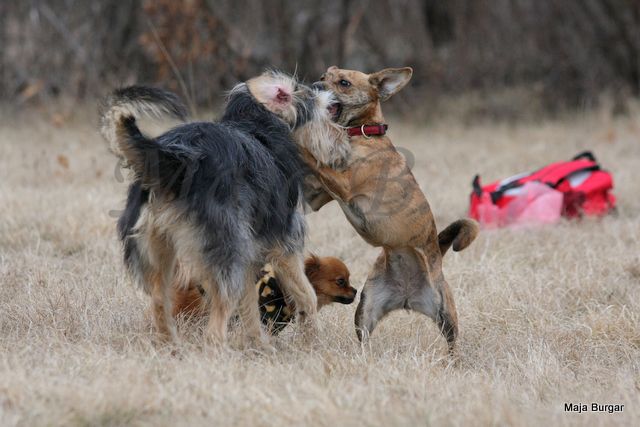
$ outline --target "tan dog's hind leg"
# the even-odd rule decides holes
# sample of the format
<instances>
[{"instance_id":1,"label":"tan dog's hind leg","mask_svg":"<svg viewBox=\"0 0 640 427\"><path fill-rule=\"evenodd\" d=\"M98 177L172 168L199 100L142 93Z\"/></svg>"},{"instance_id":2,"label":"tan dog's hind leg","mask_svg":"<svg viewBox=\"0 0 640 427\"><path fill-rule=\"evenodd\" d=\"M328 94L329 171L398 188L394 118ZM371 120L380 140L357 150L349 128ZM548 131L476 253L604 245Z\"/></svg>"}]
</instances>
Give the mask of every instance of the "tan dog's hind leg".
<instances>
[{"instance_id":1,"label":"tan dog's hind leg","mask_svg":"<svg viewBox=\"0 0 640 427\"><path fill-rule=\"evenodd\" d=\"M392 277L388 274L385 254L384 250L377 259L369 275L361 292L360 301L355 314L355 319L356 333L360 341L366 341L375 328L378 322L387 314L391 311L404 307L404 296L395 290Z\"/></svg>"},{"instance_id":2,"label":"tan dog's hind leg","mask_svg":"<svg viewBox=\"0 0 640 427\"><path fill-rule=\"evenodd\" d=\"M433 262L432 270L436 272L432 279L424 263L424 259L416 250L408 248L402 248L385 251L378 257L361 293L361 298L355 316L356 333L361 341L365 340L374 330L379 320L391 311L398 309L406 309L416 311L429 317L435 321L447 341L450 352L453 351L458 332L457 315L453 297L448 285L439 271L439 262Z\"/></svg>"},{"instance_id":3,"label":"tan dog's hind leg","mask_svg":"<svg viewBox=\"0 0 640 427\"><path fill-rule=\"evenodd\" d=\"M458 334L458 321L456 308L451 290L447 282L444 280L441 284L440 288L442 299L436 322L442 333L446 338L450 352L454 352L455 344Z\"/></svg>"},{"instance_id":4,"label":"tan dog's hind leg","mask_svg":"<svg viewBox=\"0 0 640 427\"><path fill-rule=\"evenodd\" d=\"M173 338L171 330L169 326L166 314L167 310L167 306L164 294L164 286L160 272L154 272L149 280L151 284L152 308L155 325L158 333L163 341L171 341Z\"/></svg>"},{"instance_id":5,"label":"tan dog's hind leg","mask_svg":"<svg viewBox=\"0 0 640 427\"><path fill-rule=\"evenodd\" d=\"M378 322L389 312L403 307L402 301L395 301L388 291L384 284L375 280L367 280L361 294L360 302L356 310L355 317L356 334L361 342L366 342L368 338L375 328Z\"/></svg>"},{"instance_id":6,"label":"tan dog's hind leg","mask_svg":"<svg viewBox=\"0 0 640 427\"><path fill-rule=\"evenodd\" d=\"M243 295L238 308L238 312L244 329L250 341L249 346L256 346L262 350L273 351L273 347L270 346L269 339L262 326L260 318L259 301L259 297L255 282L258 275L259 267L257 270L249 269L245 282L245 287Z\"/></svg>"},{"instance_id":7,"label":"tan dog's hind leg","mask_svg":"<svg viewBox=\"0 0 640 427\"><path fill-rule=\"evenodd\" d=\"M303 257L299 254L292 254L279 257L273 259L272 264L285 293L293 298L299 318L310 327L313 332L318 331L317 306L317 297L315 292L304 271L304 262Z\"/></svg>"},{"instance_id":8,"label":"tan dog's hind leg","mask_svg":"<svg viewBox=\"0 0 640 427\"><path fill-rule=\"evenodd\" d=\"M235 308L236 303L220 293L217 283L209 277L203 285L207 293L211 295L209 319L206 330L206 334L213 344L222 346L226 345L227 336L228 322Z\"/></svg>"},{"instance_id":9,"label":"tan dog's hind leg","mask_svg":"<svg viewBox=\"0 0 640 427\"><path fill-rule=\"evenodd\" d=\"M172 289L175 261L173 252L164 242L162 238L154 236L153 244L150 249L154 252L154 258L159 266L148 273L148 280L151 285L151 290L153 309L153 314L156 327L163 341L168 341L178 345L179 342L176 322L172 312L173 300Z\"/></svg>"},{"instance_id":10,"label":"tan dog's hind leg","mask_svg":"<svg viewBox=\"0 0 640 427\"><path fill-rule=\"evenodd\" d=\"M153 314L156 327L163 341L168 341L177 344L179 341L175 319L172 314L172 296L169 288L171 285L167 285L161 277L158 277L153 280L152 294Z\"/></svg>"},{"instance_id":11,"label":"tan dog's hind leg","mask_svg":"<svg viewBox=\"0 0 640 427\"><path fill-rule=\"evenodd\" d=\"M424 287L416 294L409 299L407 305L410 309L423 314L434 320L447 341L450 353L453 351L458 332L457 313L451 292L446 281L442 280L439 287L440 293L431 286Z\"/></svg>"}]
</instances>

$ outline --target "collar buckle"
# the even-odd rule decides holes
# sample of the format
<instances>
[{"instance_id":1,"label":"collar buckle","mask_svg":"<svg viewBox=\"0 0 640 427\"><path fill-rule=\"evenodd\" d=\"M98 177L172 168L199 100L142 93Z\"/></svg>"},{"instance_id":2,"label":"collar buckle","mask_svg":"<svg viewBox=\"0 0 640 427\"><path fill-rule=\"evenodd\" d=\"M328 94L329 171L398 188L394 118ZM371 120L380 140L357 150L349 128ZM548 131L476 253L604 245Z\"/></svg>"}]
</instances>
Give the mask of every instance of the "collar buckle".
<instances>
[{"instance_id":1,"label":"collar buckle","mask_svg":"<svg viewBox=\"0 0 640 427\"><path fill-rule=\"evenodd\" d=\"M351 137L361 136L367 139L372 139L372 136L381 136L385 135L388 127L386 124L363 124L360 126L348 127L347 130L348 136Z\"/></svg>"},{"instance_id":2,"label":"collar buckle","mask_svg":"<svg viewBox=\"0 0 640 427\"><path fill-rule=\"evenodd\" d=\"M373 138L369 135L367 135L364 128L366 128L365 127L364 123L360 128L361 133L364 138L366 139L370 139Z\"/></svg>"}]
</instances>

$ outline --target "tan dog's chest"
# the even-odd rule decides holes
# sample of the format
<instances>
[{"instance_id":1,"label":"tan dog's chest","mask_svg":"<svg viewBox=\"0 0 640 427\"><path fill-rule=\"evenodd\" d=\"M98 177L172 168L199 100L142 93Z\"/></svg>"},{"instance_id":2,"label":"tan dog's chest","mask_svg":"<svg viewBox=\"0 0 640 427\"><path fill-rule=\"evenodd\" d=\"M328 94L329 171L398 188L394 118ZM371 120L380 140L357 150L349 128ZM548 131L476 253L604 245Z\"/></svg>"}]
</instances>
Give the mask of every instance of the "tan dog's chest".
<instances>
[{"instance_id":1,"label":"tan dog's chest","mask_svg":"<svg viewBox=\"0 0 640 427\"><path fill-rule=\"evenodd\" d=\"M334 199L338 201L348 220L356 230L366 241L374 246L396 247L401 246L422 246L431 233L435 236L436 232L428 203L409 168L404 157L400 154L386 137L367 139L361 138L351 138L351 155L347 166L339 171L325 167L316 168L317 176Z\"/></svg>"}]
</instances>

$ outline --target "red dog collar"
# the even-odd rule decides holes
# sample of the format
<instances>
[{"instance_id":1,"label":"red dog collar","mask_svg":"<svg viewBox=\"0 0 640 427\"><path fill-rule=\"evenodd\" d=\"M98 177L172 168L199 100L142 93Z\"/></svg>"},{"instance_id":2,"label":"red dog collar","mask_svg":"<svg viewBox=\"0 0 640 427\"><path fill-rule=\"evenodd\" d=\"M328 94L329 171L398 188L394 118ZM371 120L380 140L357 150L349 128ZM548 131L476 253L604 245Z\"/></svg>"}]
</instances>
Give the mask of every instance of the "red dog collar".
<instances>
[{"instance_id":1,"label":"red dog collar","mask_svg":"<svg viewBox=\"0 0 640 427\"><path fill-rule=\"evenodd\" d=\"M372 136L376 136L385 135L388 128L388 124L378 124L374 125L366 125L351 127L347 128L348 135L351 137L354 136L363 136L368 139Z\"/></svg>"}]
</instances>

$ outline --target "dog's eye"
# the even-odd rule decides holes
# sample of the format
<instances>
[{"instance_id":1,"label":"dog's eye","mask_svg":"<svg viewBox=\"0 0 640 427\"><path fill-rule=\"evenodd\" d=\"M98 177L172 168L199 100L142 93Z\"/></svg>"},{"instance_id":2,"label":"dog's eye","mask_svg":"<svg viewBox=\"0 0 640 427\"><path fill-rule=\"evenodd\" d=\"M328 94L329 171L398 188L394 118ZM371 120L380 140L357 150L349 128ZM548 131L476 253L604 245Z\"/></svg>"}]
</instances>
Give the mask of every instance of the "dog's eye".
<instances>
[{"instance_id":1,"label":"dog's eye","mask_svg":"<svg viewBox=\"0 0 640 427\"><path fill-rule=\"evenodd\" d=\"M337 279L336 280L336 284L340 287L345 287L347 283L345 279L341 277Z\"/></svg>"},{"instance_id":2,"label":"dog's eye","mask_svg":"<svg viewBox=\"0 0 640 427\"><path fill-rule=\"evenodd\" d=\"M349 81L343 79L339 81L339 84L344 87L348 87L352 85L351 84Z\"/></svg>"}]
</instances>

